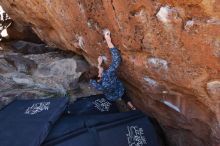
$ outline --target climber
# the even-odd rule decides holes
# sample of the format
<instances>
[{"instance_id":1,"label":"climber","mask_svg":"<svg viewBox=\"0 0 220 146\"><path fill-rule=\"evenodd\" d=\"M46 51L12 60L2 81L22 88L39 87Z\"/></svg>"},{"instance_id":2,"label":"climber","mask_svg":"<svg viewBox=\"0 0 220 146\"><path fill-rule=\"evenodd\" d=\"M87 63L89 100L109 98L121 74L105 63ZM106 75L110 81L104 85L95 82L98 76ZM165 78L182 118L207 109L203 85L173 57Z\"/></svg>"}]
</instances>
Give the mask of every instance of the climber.
<instances>
[{"instance_id":1,"label":"climber","mask_svg":"<svg viewBox=\"0 0 220 146\"><path fill-rule=\"evenodd\" d=\"M124 87L122 83L118 78L116 73L119 66L121 62L121 58L119 50L114 46L111 40L110 31L106 29L106 30L102 31L104 32L104 36L112 56L112 62L109 67L105 70L104 69L104 60L105 60L103 56L99 56L98 59L98 80L90 80L90 84L95 88L100 91L102 91L106 98L111 101L114 101L123 99L131 109L135 110L135 108L129 99L128 96L126 96Z\"/></svg>"}]
</instances>

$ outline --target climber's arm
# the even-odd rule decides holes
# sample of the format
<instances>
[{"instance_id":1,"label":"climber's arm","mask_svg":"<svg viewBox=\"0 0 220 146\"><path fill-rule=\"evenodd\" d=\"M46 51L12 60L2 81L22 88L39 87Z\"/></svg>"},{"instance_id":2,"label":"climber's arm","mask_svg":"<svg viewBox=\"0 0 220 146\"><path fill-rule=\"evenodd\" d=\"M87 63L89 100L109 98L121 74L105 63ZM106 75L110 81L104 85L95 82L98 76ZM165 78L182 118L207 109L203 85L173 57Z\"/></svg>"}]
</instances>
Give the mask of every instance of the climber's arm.
<instances>
[{"instance_id":1,"label":"climber's arm","mask_svg":"<svg viewBox=\"0 0 220 146\"><path fill-rule=\"evenodd\" d=\"M111 72L115 72L119 66L121 62L121 56L119 50L116 48L110 48L110 50L112 58L112 63L110 65L108 70Z\"/></svg>"},{"instance_id":2,"label":"climber's arm","mask_svg":"<svg viewBox=\"0 0 220 146\"><path fill-rule=\"evenodd\" d=\"M114 46L111 40L110 32L109 30L105 30L104 34L105 36L105 37L108 47L110 50L112 58L112 63L111 63L109 68L108 71L111 72L115 72L119 66L121 62L121 56L119 50L116 48Z\"/></svg>"},{"instance_id":3,"label":"climber's arm","mask_svg":"<svg viewBox=\"0 0 220 146\"><path fill-rule=\"evenodd\" d=\"M90 80L90 85L96 89L100 91L104 90L103 89L101 83L96 81L97 80Z\"/></svg>"}]
</instances>

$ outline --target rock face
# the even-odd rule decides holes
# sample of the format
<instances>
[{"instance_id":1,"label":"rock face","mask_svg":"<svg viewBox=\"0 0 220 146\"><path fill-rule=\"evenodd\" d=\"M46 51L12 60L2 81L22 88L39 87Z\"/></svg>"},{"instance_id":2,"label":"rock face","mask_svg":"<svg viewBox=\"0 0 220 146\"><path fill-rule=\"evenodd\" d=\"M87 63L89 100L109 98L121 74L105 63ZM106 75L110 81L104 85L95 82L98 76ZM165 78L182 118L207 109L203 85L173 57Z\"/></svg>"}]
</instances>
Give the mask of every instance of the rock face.
<instances>
[{"instance_id":1,"label":"rock face","mask_svg":"<svg viewBox=\"0 0 220 146\"><path fill-rule=\"evenodd\" d=\"M54 46L75 52L82 55L92 64L96 64L96 58L100 55L105 55L109 58L108 50L101 34L103 28L109 28L112 32L113 41L121 51L123 60L119 73L121 77L126 85L128 93L133 99L136 105L145 112L157 118L165 131L170 145L173 146L216 146L220 145L220 92L219 88L220 72L220 0L186 0L182 1L170 0L64 0L58 0L54 1L50 0L24 0L20 1L10 0L1 0L0 3L4 8L11 18L26 26L30 26L40 38L50 46ZM40 72L37 75L48 76L52 75L50 71ZM45 65L56 69L56 66L63 61ZM7 69L14 69L11 66ZM26 79L25 82L31 82Z\"/></svg>"},{"instance_id":2,"label":"rock face","mask_svg":"<svg viewBox=\"0 0 220 146\"><path fill-rule=\"evenodd\" d=\"M0 59L0 109L8 104L12 101L16 99L35 99L52 97L57 96L62 96L66 95L70 96L72 101L79 97L87 96L93 94L97 94L97 92L90 88L89 89L89 84L78 80L81 74L89 69L89 65L83 58L73 54L59 51L60 50L51 49L47 47L43 44L37 44L21 41L12 43L13 49L8 49L11 48L7 46L2 46L4 51L0 51L1 54Z\"/></svg>"}]
</instances>

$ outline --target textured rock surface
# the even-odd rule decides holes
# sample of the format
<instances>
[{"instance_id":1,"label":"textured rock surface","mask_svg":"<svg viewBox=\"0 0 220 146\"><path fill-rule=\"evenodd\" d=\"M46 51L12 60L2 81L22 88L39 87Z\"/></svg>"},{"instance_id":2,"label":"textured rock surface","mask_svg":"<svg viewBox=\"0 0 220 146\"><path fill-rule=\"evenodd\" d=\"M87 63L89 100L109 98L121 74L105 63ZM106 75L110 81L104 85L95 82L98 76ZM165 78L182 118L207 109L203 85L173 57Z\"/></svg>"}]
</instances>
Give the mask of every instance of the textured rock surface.
<instances>
[{"instance_id":1,"label":"textured rock surface","mask_svg":"<svg viewBox=\"0 0 220 146\"><path fill-rule=\"evenodd\" d=\"M69 95L72 101L79 97L87 96L93 94L97 94L97 92L90 88L88 83L79 81L79 77L80 77L82 73L89 69L89 65L83 58L68 52L63 52L56 50L49 52L42 51L42 48L47 49L41 44L28 43L26 42L20 41L12 43L14 47L13 49L6 45L2 46L3 50L4 51L0 51L1 54L0 59L0 109L12 101L16 99L27 99L46 98L50 97L59 96Z\"/></svg>"},{"instance_id":2,"label":"textured rock surface","mask_svg":"<svg viewBox=\"0 0 220 146\"><path fill-rule=\"evenodd\" d=\"M218 146L220 142L220 100L219 96L220 64L220 4L219 0L119 0L46 0L1 0L0 3L14 20L26 26L31 26L38 36L50 46L55 46L76 52L85 56L88 61L92 64L96 64L96 59L99 54L108 54L105 44L101 35L102 29L107 27L111 30L114 43L118 46L122 53L123 59L123 63L120 69L120 75L126 84L129 93L133 98L138 107L157 118L166 132L169 143L173 146Z\"/></svg>"}]
</instances>

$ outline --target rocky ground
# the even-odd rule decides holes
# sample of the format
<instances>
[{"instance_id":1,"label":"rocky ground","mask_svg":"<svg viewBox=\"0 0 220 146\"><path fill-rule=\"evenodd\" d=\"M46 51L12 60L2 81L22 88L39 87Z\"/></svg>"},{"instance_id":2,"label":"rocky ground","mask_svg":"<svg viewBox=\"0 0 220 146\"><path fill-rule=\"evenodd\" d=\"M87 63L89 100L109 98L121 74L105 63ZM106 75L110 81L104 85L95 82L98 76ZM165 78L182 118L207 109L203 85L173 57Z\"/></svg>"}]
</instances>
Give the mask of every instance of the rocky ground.
<instances>
[{"instance_id":1,"label":"rocky ground","mask_svg":"<svg viewBox=\"0 0 220 146\"><path fill-rule=\"evenodd\" d=\"M20 41L14 41L16 42L1 43L0 58L0 109L12 101L16 99L27 99L46 98L58 96L64 96L66 95L70 97L71 101L74 101L76 98L91 95L98 94L98 92L89 87L88 82L78 81L81 74L89 69L89 64L81 57L73 53L61 51L57 49L48 47L44 44L36 44L28 42Z\"/></svg>"}]
</instances>

